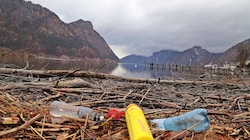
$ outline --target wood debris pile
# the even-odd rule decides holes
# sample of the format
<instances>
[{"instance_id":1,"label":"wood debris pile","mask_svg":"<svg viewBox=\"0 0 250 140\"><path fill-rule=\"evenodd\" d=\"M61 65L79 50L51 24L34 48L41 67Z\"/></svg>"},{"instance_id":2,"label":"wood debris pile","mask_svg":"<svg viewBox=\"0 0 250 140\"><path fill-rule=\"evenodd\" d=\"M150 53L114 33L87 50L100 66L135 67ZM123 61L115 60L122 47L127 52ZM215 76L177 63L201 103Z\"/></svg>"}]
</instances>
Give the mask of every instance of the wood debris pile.
<instances>
[{"instance_id":1,"label":"wood debris pile","mask_svg":"<svg viewBox=\"0 0 250 140\"><path fill-rule=\"evenodd\" d=\"M159 140L166 139L204 139L211 140L250 139L250 95L249 80L235 77L222 81L175 81L132 79L125 78L104 74L81 71L45 71L2 69L0 67L0 122L0 138L25 139L120 139L122 140L129 139L125 118L123 117L119 120L106 119L104 122L96 122L83 118L79 119L71 118L67 121L61 124L52 124L51 117L49 111L50 103L55 100L66 102L73 105L79 105L89 107L105 116L110 108L118 108L124 111L130 103L134 103L140 106L144 112L147 120L170 117L179 115L197 108L206 108L208 111L208 116L211 121L209 130L199 133L195 133L188 130L181 132L159 131L154 124L150 124L150 128L153 134L154 138Z\"/></svg>"}]
</instances>

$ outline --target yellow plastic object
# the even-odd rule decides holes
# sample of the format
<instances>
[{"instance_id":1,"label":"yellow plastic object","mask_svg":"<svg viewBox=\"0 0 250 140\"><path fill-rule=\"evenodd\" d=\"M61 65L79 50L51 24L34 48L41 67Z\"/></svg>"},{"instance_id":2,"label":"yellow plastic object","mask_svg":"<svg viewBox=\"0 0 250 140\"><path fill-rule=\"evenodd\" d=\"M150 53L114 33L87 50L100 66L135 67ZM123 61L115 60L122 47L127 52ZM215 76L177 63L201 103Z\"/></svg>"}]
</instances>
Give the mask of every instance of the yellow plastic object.
<instances>
[{"instance_id":1,"label":"yellow plastic object","mask_svg":"<svg viewBox=\"0 0 250 140\"><path fill-rule=\"evenodd\" d=\"M128 128L130 139L131 140L153 140L153 137L149 128L149 126L143 112L140 107L139 107L135 104L130 104L127 108L126 112L125 113L126 123Z\"/></svg>"}]
</instances>

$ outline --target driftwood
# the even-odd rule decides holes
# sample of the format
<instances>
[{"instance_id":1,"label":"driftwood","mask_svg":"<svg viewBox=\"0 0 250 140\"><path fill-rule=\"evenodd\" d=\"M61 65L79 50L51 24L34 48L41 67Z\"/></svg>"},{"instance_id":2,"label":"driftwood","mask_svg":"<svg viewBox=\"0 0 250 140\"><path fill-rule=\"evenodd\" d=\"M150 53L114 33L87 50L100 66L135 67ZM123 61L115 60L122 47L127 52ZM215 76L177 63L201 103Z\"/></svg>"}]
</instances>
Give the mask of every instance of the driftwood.
<instances>
[{"instance_id":1,"label":"driftwood","mask_svg":"<svg viewBox=\"0 0 250 140\"><path fill-rule=\"evenodd\" d=\"M72 88L83 87L92 88L96 88L98 87L94 85L89 82L86 81L80 78L76 78L71 80L58 81L56 82L54 87L61 88Z\"/></svg>"},{"instance_id":2,"label":"driftwood","mask_svg":"<svg viewBox=\"0 0 250 140\"><path fill-rule=\"evenodd\" d=\"M25 75L26 76L39 77L44 78L49 77L53 77L55 78L54 81L62 79L62 77L82 77L89 78L108 79L117 79L136 82L142 82L157 83L161 82L162 83L170 83L168 84L175 83L179 83L188 84L192 83L197 84L201 84L208 83L208 81L195 81L177 80L167 80L151 79L127 78L119 76L111 75L112 74L99 73L88 71L80 71L79 69L75 70L34 70L18 69L4 68L0 68L0 73L7 74ZM214 84L219 83L217 82L213 82Z\"/></svg>"},{"instance_id":3,"label":"driftwood","mask_svg":"<svg viewBox=\"0 0 250 140\"><path fill-rule=\"evenodd\" d=\"M75 70L70 71L52 70L48 71L0 68L0 118L9 118L13 117L18 118L24 122L20 121L14 124L0 124L0 134L2 138L27 139L125 139L129 139L124 116L119 120L108 119L103 122L95 122L85 118L77 119L73 118L62 124L52 124L49 108L51 102L55 100L64 101L73 105L79 105L91 107L95 111L105 115L110 108L118 108L124 111L130 103L136 103L142 108L147 119L165 118L172 116L176 116L188 111L198 108L206 108L208 111L208 115L211 121L211 126L209 130L197 134L187 130L179 133L159 130L152 124L149 125L155 139L206 139L210 140L215 139L250 139L250 101L249 90L250 80L245 77L243 85L237 77L227 77L221 78L221 81L187 81L184 76L181 81L174 80L142 79L125 78L113 75Z\"/></svg>"},{"instance_id":4,"label":"driftwood","mask_svg":"<svg viewBox=\"0 0 250 140\"><path fill-rule=\"evenodd\" d=\"M37 115L30 120L26 122L22 125L8 130L2 131L0 131L0 136L3 136L10 133L13 133L20 130L24 129L29 126L30 126L30 124L39 119L41 116L39 113L38 115Z\"/></svg>"}]
</instances>

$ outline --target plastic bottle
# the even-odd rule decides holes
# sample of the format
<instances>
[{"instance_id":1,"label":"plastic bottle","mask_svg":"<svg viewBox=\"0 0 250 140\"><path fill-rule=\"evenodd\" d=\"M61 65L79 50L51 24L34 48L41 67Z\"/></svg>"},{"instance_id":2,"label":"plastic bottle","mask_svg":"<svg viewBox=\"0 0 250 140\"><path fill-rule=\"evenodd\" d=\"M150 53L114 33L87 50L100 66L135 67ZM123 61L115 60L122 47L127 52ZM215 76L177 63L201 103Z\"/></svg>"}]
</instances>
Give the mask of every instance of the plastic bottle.
<instances>
[{"instance_id":1,"label":"plastic bottle","mask_svg":"<svg viewBox=\"0 0 250 140\"><path fill-rule=\"evenodd\" d=\"M138 106L134 104L130 104L127 108L127 109L125 113L126 123L127 125L130 138L130 140L153 140L153 137L150 130L146 119L143 112Z\"/></svg>"},{"instance_id":2,"label":"plastic bottle","mask_svg":"<svg viewBox=\"0 0 250 140\"><path fill-rule=\"evenodd\" d=\"M51 104L50 109L50 114L52 117L52 123L61 123L67 120L67 117L78 118L86 117L88 114L88 119L96 121L100 121L104 119L104 116L102 116L98 113L94 112L93 110L87 107L79 106L73 106L68 104L64 102L57 101L53 101Z\"/></svg>"},{"instance_id":3,"label":"plastic bottle","mask_svg":"<svg viewBox=\"0 0 250 140\"><path fill-rule=\"evenodd\" d=\"M150 121L158 124L158 128L163 130L176 131L182 131L186 129L191 128L190 130L194 130L194 132L200 132L209 129L210 125L210 120L207 116L207 110L205 109L196 109L178 116L161 119L155 119Z\"/></svg>"}]
</instances>

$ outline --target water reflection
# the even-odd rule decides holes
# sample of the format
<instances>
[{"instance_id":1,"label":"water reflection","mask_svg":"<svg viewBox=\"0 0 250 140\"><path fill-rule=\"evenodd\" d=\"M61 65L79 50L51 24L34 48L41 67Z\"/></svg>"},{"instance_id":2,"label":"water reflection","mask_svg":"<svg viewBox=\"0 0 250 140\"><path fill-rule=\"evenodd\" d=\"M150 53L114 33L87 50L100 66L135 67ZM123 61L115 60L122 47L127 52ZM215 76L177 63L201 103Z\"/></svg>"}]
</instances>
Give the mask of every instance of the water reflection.
<instances>
[{"instance_id":1,"label":"water reflection","mask_svg":"<svg viewBox=\"0 0 250 140\"><path fill-rule=\"evenodd\" d=\"M119 63L117 67L111 72L111 74L125 77L134 78L143 78L150 79L152 78L151 73L143 64L137 64L123 63Z\"/></svg>"},{"instance_id":2,"label":"water reflection","mask_svg":"<svg viewBox=\"0 0 250 140\"><path fill-rule=\"evenodd\" d=\"M138 78L155 79L160 78L162 79L183 80L183 78L191 78L195 75L193 74L198 74L204 72L201 70L195 71L186 66L170 65L162 65L158 64L158 65L142 64L123 63L119 63L117 67L111 72L111 74L125 77L134 78Z\"/></svg>"},{"instance_id":3,"label":"water reflection","mask_svg":"<svg viewBox=\"0 0 250 140\"><path fill-rule=\"evenodd\" d=\"M81 70L89 71L106 73L110 73L117 65L117 63L106 60L88 59L89 60L77 59L56 59L34 58L34 57L23 59L19 58L11 59L5 57L1 57L0 61L1 67L21 68L22 68L28 65L28 69L32 69L49 70L54 70L52 69L59 70L57 69L64 70L74 70L80 68L81 68Z\"/></svg>"},{"instance_id":4,"label":"water reflection","mask_svg":"<svg viewBox=\"0 0 250 140\"><path fill-rule=\"evenodd\" d=\"M159 77L163 79L168 79L174 76L174 73L165 66L150 67L150 65L148 64L137 64L125 63L121 63L110 73L115 75L122 76L132 78L139 78L154 79L159 78Z\"/></svg>"},{"instance_id":5,"label":"water reflection","mask_svg":"<svg viewBox=\"0 0 250 140\"><path fill-rule=\"evenodd\" d=\"M90 59L86 60L72 59L52 59L40 58L38 59L33 57L29 57L24 59L17 57L8 57L10 58L0 56L0 65L3 64L0 67L23 68L28 65L28 69L49 70L55 69L66 70L74 70L80 68L82 70L89 71L98 72L116 75L124 77L133 78L158 79L156 78L167 79L180 79L190 77L192 78L193 76L198 74L203 71L196 71L188 69L188 67L184 67L165 65L155 65L151 66L150 64L140 64L122 63L118 63L105 60Z\"/></svg>"}]
</instances>

